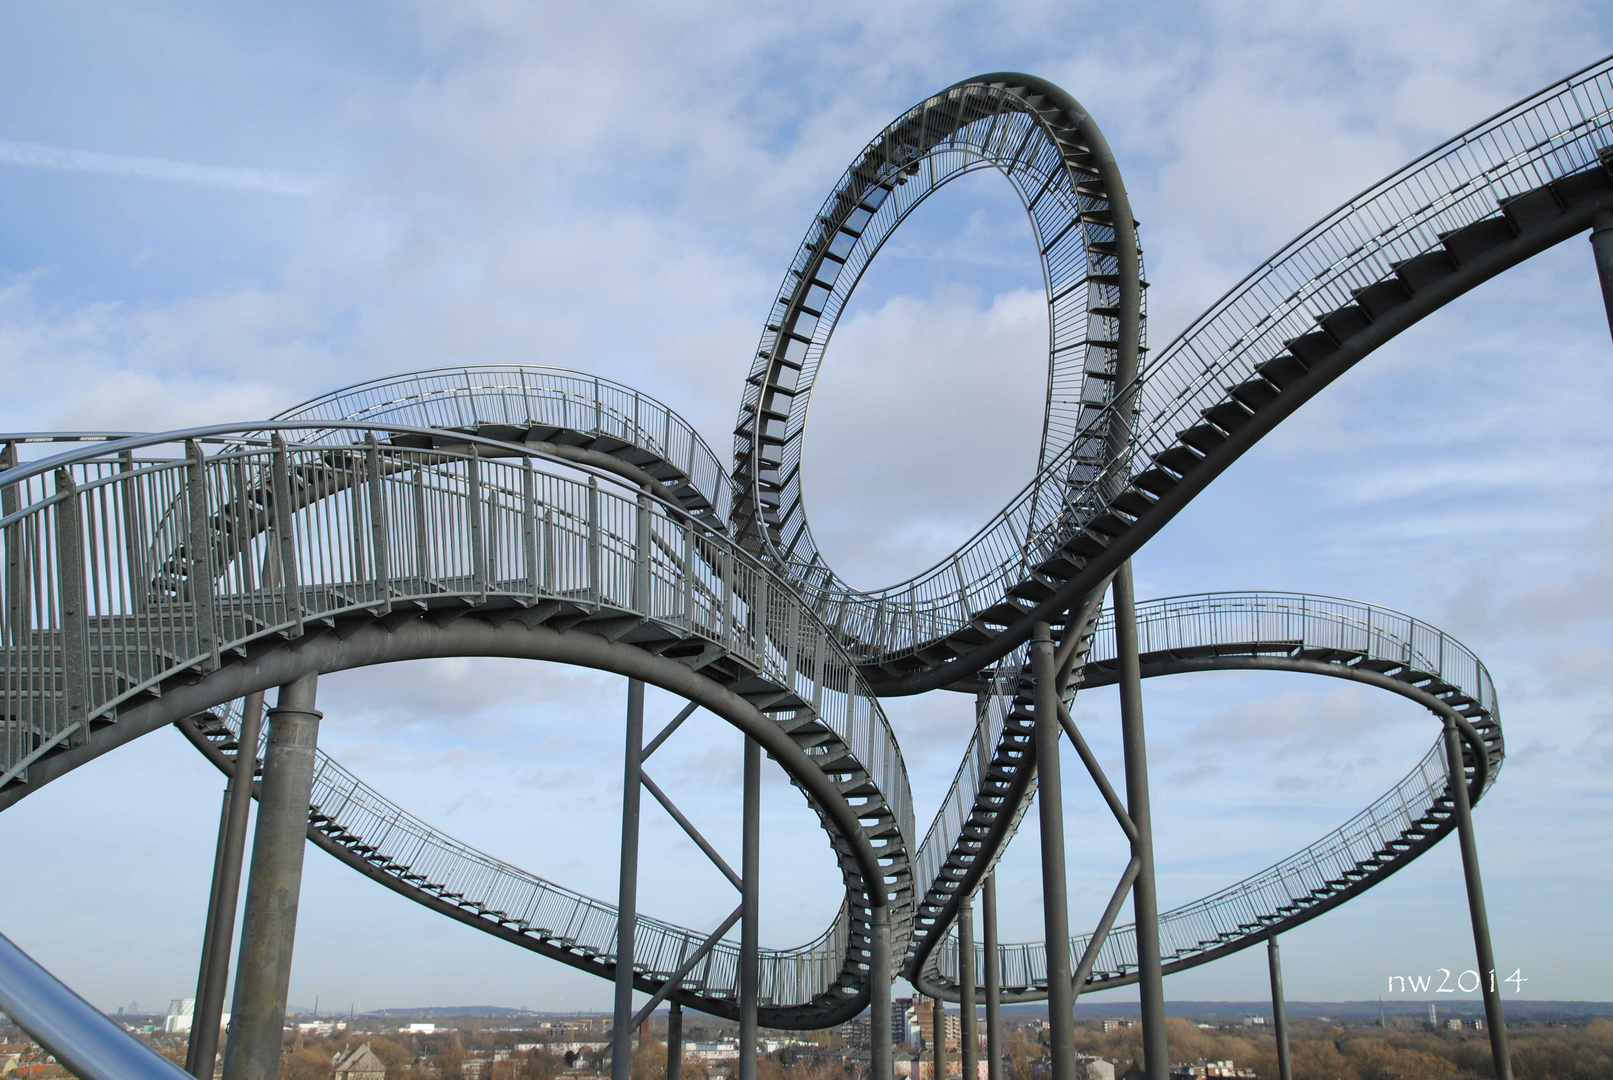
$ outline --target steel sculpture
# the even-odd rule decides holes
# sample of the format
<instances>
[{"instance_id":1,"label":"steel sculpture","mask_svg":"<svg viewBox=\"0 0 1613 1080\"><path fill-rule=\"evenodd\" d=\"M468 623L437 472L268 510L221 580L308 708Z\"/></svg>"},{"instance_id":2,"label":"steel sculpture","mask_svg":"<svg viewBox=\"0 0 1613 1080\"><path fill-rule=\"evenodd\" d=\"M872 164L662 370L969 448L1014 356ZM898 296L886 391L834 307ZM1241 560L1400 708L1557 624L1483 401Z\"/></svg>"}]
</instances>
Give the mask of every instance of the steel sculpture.
<instances>
[{"instance_id":1,"label":"steel sculpture","mask_svg":"<svg viewBox=\"0 0 1613 1080\"><path fill-rule=\"evenodd\" d=\"M227 778L187 1072L212 1077L252 797L259 800L225 1073L227 1080L272 1078L278 1066L304 838L379 883L444 916L616 983L613 1075L625 1078L632 1034L659 1003L670 1002L669 1078L681 1065L681 1009L694 1008L741 1022L741 1077L754 1077L757 1026L820 1028L870 1010L873 1076L890 1077L889 985L897 972L937 999L986 1002L988 1074L1001 1077L1000 1004L1047 999L1056 1080L1072 1073L1071 1002L1084 989L1140 984L1147 1076L1165 1076L1162 976L1266 942L1281 1046L1287 1049L1277 937L1386 879L1454 830L1459 835L1479 967L1493 968L1470 808L1494 783L1505 753L1491 676L1470 650L1418 619L1355 601L1290 593L1207 594L1136 603L1128 561L1147 539L1263 435L1373 349L1486 279L1587 229L1613 321L1613 57L1520 102L1377 184L1293 240L1144 365L1143 276L1135 225L1117 165L1093 119L1061 89L1029 76L997 73L956 84L907 111L871 142L834 186L791 264L744 387L731 474L678 414L635 390L585 374L522 366L448 368L365 382L263 420L159 433L32 433L0 437L0 810L135 737L174 724ZM801 495L801 454L809 395L838 317L879 247L925 198L958 175L996 168L1023 198L1044 270L1050 319L1048 396L1037 475L976 537L931 569L883 590L851 589L814 545ZM583 896L454 840L365 785L318 749L317 678L357 666L458 655L520 657L587 666L629 679L620 886L615 904ZM1175 910L1156 912L1141 680L1227 669L1295 671L1356 681L1417 701L1438 720L1441 737L1400 783L1346 824L1260 873ZM763 949L757 938L757 783L765 750L817 813L842 872L846 899L821 936L795 949ZM729 721L745 738L743 847L737 871L654 781L644 763L698 707ZM1 938L0 1007L92 1080L174 1073ZM707 934L652 919L637 911L637 824L642 790L664 807L740 893L736 909ZM1065 911L1059 746L1068 739L1132 849L1098 926L1072 936ZM878 698L944 688L974 694L979 722L940 811L919 835L901 757ZM1039 803L1047 933L1035 944L999 942L993 869L1035 795ZM1106 777L1068 708L1079 687L1120 686L1125 792ZM689 705L645 742L645 685L680 694ZM1510 1076L1500 1001L1485 993L1497 1075ZM43 441L74 445L23 463L17 447Z\"/></svg>"}]
</instances>

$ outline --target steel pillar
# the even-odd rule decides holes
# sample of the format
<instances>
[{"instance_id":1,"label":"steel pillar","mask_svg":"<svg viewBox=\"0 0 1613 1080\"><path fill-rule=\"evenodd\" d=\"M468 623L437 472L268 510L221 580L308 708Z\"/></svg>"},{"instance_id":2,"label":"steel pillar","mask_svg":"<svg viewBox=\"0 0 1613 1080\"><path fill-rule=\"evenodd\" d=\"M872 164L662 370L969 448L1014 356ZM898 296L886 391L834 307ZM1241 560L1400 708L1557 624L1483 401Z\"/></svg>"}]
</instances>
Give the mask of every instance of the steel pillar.
<instances>
[{"instance_id":1,"label":"steel pillar","mask_svg":"<svg viewBox=\"0 0 1613 1080\"><path fill-rule=\"evenodd\" d=\"M1463 760L1462 740L1454 720L1448 717L1444 721L1444 738L1449 776L1449 787L1456 821L1476 951L1494 1069L1498 1080L1513 1080L1502 1001L1497 986L1497 978L1484 898L1469 794Z\"/></svg>"},{"instance_id":2,"label":"steel pillar","mask_svg":"<svg viewBox=\"0 0 1613 1080\"><path fill-rule=\"evenodd\" d=\"M1071 983L1070 946L1060 764L1061 727L1058 715L1059 701L1054 647L1047 623L1035 624L1031 652L1035 700L1034 744L1037 773L1047 979L1051 1080L1074 1080L1073 992Z\"/></svg>"},{"instance_id":3,"label":"steel pillar","mask_svg":"<svg viewBox=\"0 0 1613 1080\"><path fill-rule=\"evenodd\" d=\"M665 1073L665 1080L681 1080L683 1060L682 1006L675 1001L670 1004L667 1023L667 1059Z\"/></svg>"},{"instance_id":4,"label":"steel pillar","mask_svg":"<svg viewBox=\"0 0 1613 1080\"><path fill-rule=\"evenodd\" d=\"M934 1080L946 1080L947 1064L946 1037L946 1018L945 1003L938 998L933 1000L932 1009L933 1057Z\"/></svg>"},{"instance_id":5,"label":"steel pillar","mask_svg":"<svg viewBox=\"0 0 1613 1080\"><path fill-rule=\"evenodd\" d=\"M1289 1048L1285 998L1278 941L1275 935L1268 939L1268 961L1273 1008L1279 1080L1292 1080L1292 1068Z\"/></svg>"},{"instance_id":6,"label":"steel pillar","mask_svg":"<svg viewBox=\"0 0 1613 1080\"><path fill-rule=\"evenodd\" d=\"M643 728L644 682L631 678L628 683L622 800L622 814L612 1048L611 1080L631 1080L633 1032L634 955L638 869Z\"/></svg>"},{"instance_id":7,"label":"steel pillar","mask_svg":"<svg viewBox=\"0 0 1613 1080\"><path fill-rule=\"evenodd\" d=\"M995 884L995 870L984 879L981 892L983 933L986 1025L986 1046L988 1080L1003 1080L1002 1071L1003 1052L998 924Z\"/></svg>"},{"instance_id":8,"label":"steel pillar","mask_svg":"<svg viewBox=\"0 0 1613 1080\"><path fill-rule=\"evenodd\" d=\"M888 904L880 904L872 908L872 955L870 965L870 1069L872 1080L894 1080L891 1034L891 992L892 978L890 914Z\"/></svg>"},{"instance_id":9,"label":"steel pillar","mask_svg":"<svg viewBox=\"0 0 1613 1080\"><path fill-rule=\"evenodd\" d=\"M276 708L269 712L269 729L245 907L230 1030L223 1063L225 1080L278 1080L283 1033L321 713L314 709L318 675L308 675L280 687Z\"/></svg>"},{"instance_id":10,"label":"steel pillar","mask_svg":"<svg viewBox=\"0 0 1613 1080\"><path fill-rule=\"evenodd\" d=\"M1596 213L1593 219L1590 240L1611 333L1613 333L1613 212L1604 210Z\"/></svg>"},{"instance_id":11,"label":"steel pillar","mask_svg":"<svg viewBox=\"0 0 1613 1080\"><path fill-rule=\"evenodd\" d=\"M744 749L741 876L743 885L740 954L740 999L738 1080L756 1080L758 1056L759 948L759 834L761 749L759 743L747 737Z\"/></svg>"},{"instance_id":12,"label":"steel pillar","mask_svg":"<svg viewBox=\"0 0 1613 1080\"><path fill-rule=\"evenodd\" d=\"M1132 889L1134 907L1145 1074L1146 1080L1168 1080L1169 1063L1163 989L1145 738L1132 571L1129 560L1116 572L1113 583L1118 669L1128 813L1137 833L1131 847L1140 867Z\"/></svg>"},{"instance_id":13,"label":"steel pillar","mask_svg":"<svg viewBox=\"0 0 1613 1080\"><path fill-rule=\"evenodd\" d=\"M960 1013L960 1063L964 1080L976 1080L978 1072L977 1017L975 985L973 897L965 897L960 905L958 917Z\"/></svg>"},{"instance_id":14,"label":"steel pillar","mask_svg":"<svg viewBox=\"0 0 1613 1080\"><path fill-rule=\"evenodd\" d=\"M185 1069L199 1080L212 1080L217 1056L224 1001L250 813L263 713L264 693L256 692L245 697L234 771L226 782L196 995Z\"/></svg>"}]
</instances>

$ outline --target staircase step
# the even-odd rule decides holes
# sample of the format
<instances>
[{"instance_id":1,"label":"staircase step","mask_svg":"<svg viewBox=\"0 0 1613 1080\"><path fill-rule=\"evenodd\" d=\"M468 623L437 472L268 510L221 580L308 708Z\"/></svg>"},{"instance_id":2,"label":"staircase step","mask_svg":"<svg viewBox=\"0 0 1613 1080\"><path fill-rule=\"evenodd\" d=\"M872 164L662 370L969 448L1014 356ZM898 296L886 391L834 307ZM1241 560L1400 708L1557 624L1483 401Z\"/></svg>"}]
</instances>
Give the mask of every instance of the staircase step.
<instances>
[{"instance_id":1,"label":"staircase step","mask_svg":"<svg viewBox=\"0 0 1613 1080\"><path fill-rule=\"evenodd\" d=\"M1414 294L1455 271L1456 267L1452 254L1442 248L1432 251L1392 264L1395 274L1408 290Z\"/></svg>"},{"instance_id":2,"label":"staircase step","mask_svg":"<svg viewBox=\"0 0 1613 1080\"><path fill-rule=\"evenodd\" d=\"M1484 219L1441 236L1442 245L1451 253L1459 265L1470 261L1499 245L1515 238L1516 233L1512 222L1504 216Z\"/></svg>"},{"instance_id":3,"label":"staircase step","mask_svg":"<svg viewBox=\"0 0 1613 1080\"><path fill-rule=\"evenodd\" d=\"M1307 373L1309 367L1292 355L1283 355L1257 365L1256 370L1261 376L1280 389L1285 389Z\"/></svg>"}]
</instances>

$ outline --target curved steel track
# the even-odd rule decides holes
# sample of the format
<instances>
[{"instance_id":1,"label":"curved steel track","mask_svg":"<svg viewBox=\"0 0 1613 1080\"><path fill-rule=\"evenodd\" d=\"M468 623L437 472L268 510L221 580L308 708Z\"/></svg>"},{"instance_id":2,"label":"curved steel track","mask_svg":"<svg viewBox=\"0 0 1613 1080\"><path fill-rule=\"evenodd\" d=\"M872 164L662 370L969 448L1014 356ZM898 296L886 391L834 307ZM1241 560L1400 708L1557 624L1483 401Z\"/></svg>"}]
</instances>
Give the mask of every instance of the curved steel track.
<instances>
[{"instance_id":1,"label":"curved steel track","mask_svg":"<svg viewBox=\"0 0 1613 1080\"><path fill-rule=\"evenodd\" d=\"M892 955L915 986L951 997L959 961L951 929L958 903L998 860L1035 790L1026 641L1037 622L1051 623L1071 658L1061 696L1114 679L1113 629L1093 615L1114 571L1242 452L1374 348L1489 278L1584 229L1613 203L1613 61L1603 61L1493 117L1385 179L1296 238L1144 364L1141 257L1120 174L1092 118L1056 86L1016 73L968 79L913 107L870 143L836 184L791 263L744 387L731 475L686 421L638 391L580 373L516 366L419 372L336 391L267 421L140 436L30 435L82 442L67 453L0 471L0 809L116 745L175 722L221 770L236 768L234 701L306 673L437 655L516 655L587 665L652 682L718 714L767 748L816 811L841 866L847 899L818 939L764 956L763 1024L812 1028L853 1016L869 1000L874 910L889 913ZM1044 271L1050 320L1048 394L1039 467L1032 481L956 553L903 583L853 590L823 561L807 522L799 472L809 396L838 317L880 246L922 201L953 178L988 166L1003 173L1025 204ZM1301 671L1379 685L1458 723L1467 743L1464 782L1476 800L1494 781L1504 753L1493 687L1480 661L1451 638L1406 616L1346 600L1269 593L1171 598L1138 609L1145 676L1228 668ZM615 910L448 838L323 757L308 835L343 861L415 901L534 951L612 978ZM1350 822L1265 871L1160 917L1168 972L1210 961L1321 914L1395 872L1451 830L1450 778L1437 745L1402 781ZM877 698L943 688L981 691L981 720L938 816L920 839L900 753ZM735 952L723 946L678 981L672 996L693 1008L734 1016L738 982ZM705 935L641 917L637 985L658 989ZM1003 945L999 955L1010 998L1046 994L1041 945ZM1105 942L1088 985L1116 986L1136 978L1135 942L1124 927Z\"/></svg>"}]
</instances>

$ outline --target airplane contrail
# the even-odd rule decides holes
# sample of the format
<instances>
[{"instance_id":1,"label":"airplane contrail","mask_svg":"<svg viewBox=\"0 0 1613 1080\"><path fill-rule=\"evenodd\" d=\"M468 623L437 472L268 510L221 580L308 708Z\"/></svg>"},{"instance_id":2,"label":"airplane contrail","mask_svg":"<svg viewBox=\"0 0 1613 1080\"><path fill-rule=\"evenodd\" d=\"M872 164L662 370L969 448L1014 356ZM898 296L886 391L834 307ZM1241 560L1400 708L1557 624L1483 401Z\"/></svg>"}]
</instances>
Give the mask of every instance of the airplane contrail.
<instances>
[{"instance_id":1,"label":"airplane contrail","mask_svg":"<svg viewBox=\"0 0 1613 1080\"><path fill-rule=\"evenodd\" d=\"M126 176L285 195L304 196L311 194L316 186L311 178L283 171L257 168L210 166L158 158L119 155L0 139L0 163L64 171Z\"/></svg>"}]
</instances>

